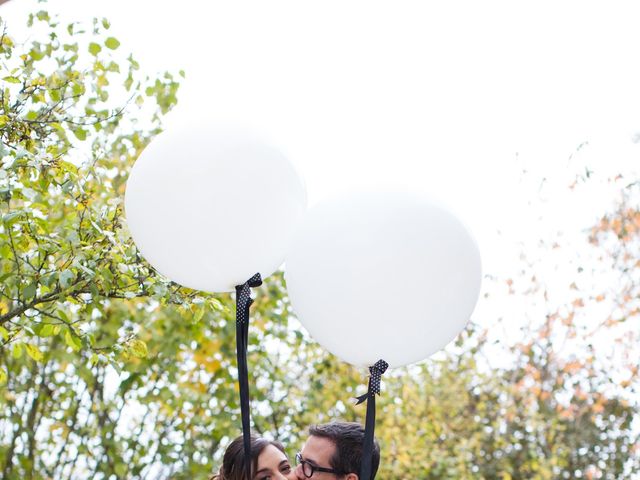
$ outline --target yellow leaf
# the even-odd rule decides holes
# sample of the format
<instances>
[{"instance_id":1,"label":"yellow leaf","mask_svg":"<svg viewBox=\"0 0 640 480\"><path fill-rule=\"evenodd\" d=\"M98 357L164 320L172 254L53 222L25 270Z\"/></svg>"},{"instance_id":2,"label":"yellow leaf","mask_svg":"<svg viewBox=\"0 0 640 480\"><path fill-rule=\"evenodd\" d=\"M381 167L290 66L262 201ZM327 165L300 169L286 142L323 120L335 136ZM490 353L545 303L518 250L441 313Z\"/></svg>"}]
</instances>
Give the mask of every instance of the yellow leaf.
<instances>
[{"instance_id":1,"label":"yellow leaf","mask_svg":"<svg viewBox=\"0 0 640 480\"><path fill-rule=\"evenodd\" d=\"M129 344L129 346L133 355L139 358L143 358L147 356L148 352L147 346L145 342L139 339L133 339Z\"/></svg>"},{"instance_id":2,"label":"yellow leaf","mask_svg":"<svg viewBox=\"0 0 640 480\"><path fill-rule=\"evenodd\" d=\"M221 367L221 363L219 360L213 359L213 360L206 362L205 365L206 370L211 373L216 373Z\"/></svg>"},{"instance_id":3,"label":"yellow leaf","mask_svg":"<svg viewBox=\"0 0 640 480\"><path fill-rule=\"evenodd\" d=\"M25 344L26 351L29 356L34 360L38 362L42 361L44 357L43 353L40 351L38 347L32 344Z\"/></svg>"},{"instance_id":4,"label":"yellow leaf","mask_svg":"<svg viewBox=\"0 0 640 480\"><path fill-rule=\"evenodd\" d=\"M57 421L50 425L49 430L50 432L54 432L58 430L62 430L65 433L69 431L69 427L63 422L62 422Z\"/></svg>"}]
</instances>

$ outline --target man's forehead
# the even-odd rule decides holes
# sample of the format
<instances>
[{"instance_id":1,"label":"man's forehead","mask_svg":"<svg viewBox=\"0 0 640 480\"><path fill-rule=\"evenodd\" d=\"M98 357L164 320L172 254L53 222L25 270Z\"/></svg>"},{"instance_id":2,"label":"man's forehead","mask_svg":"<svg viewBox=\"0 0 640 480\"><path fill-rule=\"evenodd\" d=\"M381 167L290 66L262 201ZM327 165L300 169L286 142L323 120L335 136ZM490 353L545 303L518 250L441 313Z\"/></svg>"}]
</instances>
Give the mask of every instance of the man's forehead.
<instances>
[{"instance_id":1,"label":"man's forehead","mask_svg":"<svg viewBox=\"0 0 640 480\"><path fill-rule=\"evenodd\" d=\"M307 460L312 461L318 464L323 464L328 465L331 458L335 451L335 444L330 439L311 435L304 444L301 454Z\"/></svg>"}]
</instances>

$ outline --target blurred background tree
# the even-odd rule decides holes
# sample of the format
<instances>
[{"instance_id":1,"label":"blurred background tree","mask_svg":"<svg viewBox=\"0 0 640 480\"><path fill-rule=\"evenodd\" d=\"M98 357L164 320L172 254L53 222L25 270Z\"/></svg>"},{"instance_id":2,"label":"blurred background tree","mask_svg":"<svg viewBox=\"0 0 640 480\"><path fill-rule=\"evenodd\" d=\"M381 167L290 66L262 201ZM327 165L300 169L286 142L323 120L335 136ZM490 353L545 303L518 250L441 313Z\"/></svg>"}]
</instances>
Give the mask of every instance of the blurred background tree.
<instances>
[{"instance_id":1,"label":"blurred background tree","mask_svg":"<svg viewBox=\"0 0 640 480\"><path fill-rule=\"evenodd\" d=\"M192 291L167 281L147 265L137 252L122 220L122 198L129 167L161 127L161 117L175 105L180 73L145 77L134 59L121 54L120 42L109 34L109 22L103 18L90 25L63 25L43 10L28 18L34 33L26 43L17 43L1 23L0 172L0 476L5 479L62 478L205 478L217 469L226 444L239 433L232 298ZM621 194L619 205L586 234L602 268L616 279L609 291L591 291L577 281L570 286L575 298L560 307L548 301L545 284L531 274L535 266L524 266L522 278L493 281L496 302L505 295L542 298L543 312L531 321L523 312L507 322L529 326L517 340L510 340L474 322L446 351L423 363L385 374L376 430L384 452L378 478L465 479L627 479L639 475L637 329L628 327L638 319L638 277L640 217L638 184L615 178ZM249 336L254 430L285 442L290 455L300 448L308 425L338 419L364 422L364 409L351 399L365 390L365 373L342 363L312 341L291 313L282 274L270 277L256 293ZM600 350L603 340L612 349ZM545 252L559 248L549 243Z\"/></svg>"}]
</instances>

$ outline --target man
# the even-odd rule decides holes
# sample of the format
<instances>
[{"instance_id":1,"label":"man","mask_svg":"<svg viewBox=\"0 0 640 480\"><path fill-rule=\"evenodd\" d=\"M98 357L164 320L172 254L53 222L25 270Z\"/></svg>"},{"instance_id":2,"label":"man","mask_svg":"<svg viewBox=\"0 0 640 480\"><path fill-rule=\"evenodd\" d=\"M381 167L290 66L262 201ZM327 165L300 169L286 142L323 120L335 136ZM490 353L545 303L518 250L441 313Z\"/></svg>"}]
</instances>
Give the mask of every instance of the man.
<instances>
[{"instance_id":1,"label":"man","mask_svg":"<svg viewBox=\"0 0 640 480\"><path fill-rule=\"evenodd\" d=\"M298 480L305 480L309 478L320 480L326 479L359 480L361 465L364 436L364 429L359 423L341 422L334 422L310 427L309 436L300 453L296 455L297 466L294 472ZM378 443L374 438L374 446L372 458L371 479L365 480L373 480L377 471L380 460L380 449Z\"/></svg>"}]
</instances>

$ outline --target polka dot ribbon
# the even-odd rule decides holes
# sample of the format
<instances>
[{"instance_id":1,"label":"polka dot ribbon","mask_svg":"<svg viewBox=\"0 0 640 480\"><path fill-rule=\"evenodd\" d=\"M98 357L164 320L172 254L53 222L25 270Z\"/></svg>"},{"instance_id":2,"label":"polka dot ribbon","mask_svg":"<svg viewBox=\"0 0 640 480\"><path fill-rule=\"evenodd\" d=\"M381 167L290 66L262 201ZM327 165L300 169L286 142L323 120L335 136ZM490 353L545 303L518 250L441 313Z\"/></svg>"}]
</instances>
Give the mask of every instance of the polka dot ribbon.
<instances>
[{"instance_id":1,"label":"polka dot ribbon","mask_svg":"<svg viewBox=\"0 0 640 480\"><path fill-rule=\"evenodd\" d=\"M236 291L236 303L237 307L236 314L236 322L243 324L249 322L249 309L254 300L250 297L251 292L251 288L259 287L262 283L261 275L258 272L243 284L235 287Z\"/></svg>"},{"instance_id":2,"label":"polka dot ribbon","mask_svg":"<svg viewBox=\"0 0 640 480\"><path fill-rule=\"evenodd\" d=\"M387 362L381 359L374 364L374 365L369 367L370 375L369 383L368 392L361 396L357 397L357 401L356 405L363 403L366 399L376 394L380 395L381 381L381 377L385 372L389 366Z\"/></svg>"},{"instance_id":3,"label":"polka dot ribbon","mask_svg":"<svg viewBox=\"0 0 640 480\"><path fill-rule=\"evenodd\" d=\"M251 288L257 287L262 284L261 274L257 273L248 280L244 284L236 286L236 347L241 411L245 465L246 479L250 480L251 468L250 421L250 402L248 378L247 349L248 347L248 335L249 315L250 307L253 302L251 295Z\"/></svg>"},{"instance_id":4,"label":"polka dot ribbon","mask_svg":"<svg viewBox=\"0 0 640 480\"><path fill-rule=\"evenodd\" d=\"M357 405L367 400L367 406L361 468L359 478L361 480L373 480L372 469L372 464L374 445L375 417L376 417L375 396L380 393L381 376L383 375L389 366L387 362L381 359L377 361L374 365L369 367L370 375L367 394L358 397Z\"/></svg>"}]
</instances>

